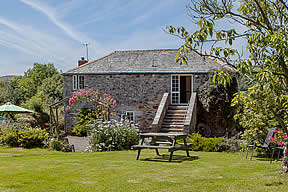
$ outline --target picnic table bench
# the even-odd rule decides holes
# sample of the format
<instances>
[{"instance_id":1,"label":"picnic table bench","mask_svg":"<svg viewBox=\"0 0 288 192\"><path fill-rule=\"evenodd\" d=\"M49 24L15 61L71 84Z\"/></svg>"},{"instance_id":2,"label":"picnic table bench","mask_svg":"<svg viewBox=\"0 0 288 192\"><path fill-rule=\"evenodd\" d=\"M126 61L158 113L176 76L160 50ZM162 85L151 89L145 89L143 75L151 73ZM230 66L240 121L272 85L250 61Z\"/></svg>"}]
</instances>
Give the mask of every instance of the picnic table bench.
<instances>
[{"instance_id":1,"label":"picnic table bench","mask_svg":"<svg viewBox=\"0 0 288 192\"><path fill-rule=\"evenodd\" d=\"M138 160L142 149L155 149L158 156L160 155L158 149L166 149L170 152L169 161L170 162L171 162L173 154L174 151L181 150L185 150L188 158L189 156L190 158L189 152L189 148L192 144L186 142L187 134L177 133L141 133L139 134L140 138L139 143L140 144L132 146L132 149L138 150L136 160ZM179 139L183 139L184 143L177 143L178 138ZM148 137L151 140L147 140Z\"/></svg>"}]
</instances>

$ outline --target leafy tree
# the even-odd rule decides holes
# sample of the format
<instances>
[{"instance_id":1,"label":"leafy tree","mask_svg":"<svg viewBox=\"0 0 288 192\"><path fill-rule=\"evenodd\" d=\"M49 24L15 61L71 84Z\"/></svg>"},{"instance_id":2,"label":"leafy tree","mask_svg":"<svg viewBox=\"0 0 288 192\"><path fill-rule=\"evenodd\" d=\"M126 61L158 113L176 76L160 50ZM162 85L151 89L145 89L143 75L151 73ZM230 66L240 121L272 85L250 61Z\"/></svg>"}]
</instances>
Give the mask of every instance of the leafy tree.
<instances>
[{"instance_id":1,"label":"leafy tree","mask_svg":"<svg viewBox=\"0 0 288 192\"><path fill-rule=\"evenodd\" d=\"M18 77L16 78L17 80L18 86L22 93L23 93L22 98L23 96L23 100L27 100L29 99L36 94L37 90L37 86L31 78L27 77Z\"/></svg>"},{"instance_id":2,"label":"leafy tree","mask_svg":"<svg viewBox=\"0 0 288 192\"><path fill-rule=\"evenodd\" d=\"M259 88L262 92L263 98L268 103L259 107L266 108L274 121L278 121L279 127L287 137L288 131L285 122L287 119L287 104L288 66L287 55L288 57L288 43L287 39L288 29L288 2L285 0L241 0L237 1L229 0L191 0L187 7L192 20L198 25L198 30L190 34L184 27L179 27L167 26L168 32L177 36L184 40L184 44L179 48L179 52L176 57L177 63L186 63L187 60L186 53L192 50L201 49L197 53L204 57L209 56L228 65L241 75L245 76L255 83L254 91ZM221 83L229 83L231 77L227 72L219 70L215 76L215 80ZM247 44L247 50L250 56L246 58L241 55L235 44L238 39ZM285 143L285 153L282 164L282 170L288 173L288 165L287 161L288 157L287 147L288 143ZM227 29L223 29L222 22L231 22L240 27ZM253 117L257 118L257 110L254 110ZM259 98L253 98L247 94L256 103ZM246 105L246 107L255 107L255 105ZM203 47L205 47L208 52L203 51ZM246 97L238 97L239 100ZM258 121L263 120L258 117Z\"/></svg>"},{"instance_id":3,"label":"leafy tree","mask_svg":"<svg viewBox=\"0 0 288 192\"><path fill-rule=\"evenodd\" d=\"M49 104L49 105L54 103L63 99L63 88L62 75L59 73L54 74L54 75L43 80L42 85L38 88L38 92L42 92L46 99L45 100L46 103Z\"/></svg>"},{"instance_id":4,"label":"leafy tree","mask_svg":"<svg viewBox=\"0 0 288 192\"><path fill-rule=\"evenodd\" d=\"M24 77L27 78L31 78L31 79L36 86L37 87L42 84L42 81L47 78L51 77L55 74L58 73L56 68L55 68L53 64L42 64L34 63L34 64L33 68L29 69L24 73Z\"/></svg>"},{"instance_id":5,"label":"leafy tree","mask_svg":"<svg viewBox=\"0 0 288 192\"><path fill-rule=\"evenodd\" d=\"M6 93L7 91L6 100L5 102L11 102L16 105L20 105L24 100L25 102L24 92L21 88L19 84L20 80L21 82L22 77L15 77L8 83Z\"/></svg>"},{"instance_id":6,"label":"leafy tree","mask_svg":"<svg viewBox=\"0 0 288 192\"><path fill-rule=\"evenodd\" d=\"M5 81L0 81L0 105L5 104L7 97L8 93L7 92L8 88L7 90L8 83Z\"/></svg>"},{"instance_id":7,"label":"leafy tree","mask_svg":"<svg viewBox=\"0 0 288 192\"><path fill-rule=\"evenodd\" d=\"M232 106L234 106L237 111L236 115L233 117L239 122L241 126L246 128L244 133L241 137L249 140L256 141L262 144L264 143L264 139L270 127L277 127L281 126L275 116L272 110L266 110L273 107L275 111L281 110L282 106L281 103L272 103L274 95L267 89L263 89L259 84L257 84L250 88L249 88L247 92L242 92L236 95L232 101Z\"/></svg>"},{"instance_id":8,"label":"leafy tree","mask_svg":"<svg viewBox=\"0 0 288 192\"><path fill-rule=\"evenodd\" d=\"M46 107L47 107L45 103L45 97L43 91L41 91L39 92L28 100L26 102L24 105L24 107L26 107L33 110L33 111L38 112L43 112L45 106Z\"/></svg>"},{"instance_id":9,"label":"leafy tree","mask_svg":"<svg viewBox=\"0 0 288 192\"><path fill-rule=\"evenodd\" d=\"M61 75L54 66L53 64L41 64L35 63L33 68L27 70L24 76L15 77L10 81L5 83L4 85L0 84L0 89L4 89L0 96L3 100L2 102L10 101L14 104L19 105L24 103L29 100L40 92L42 91L46 99L45 103L51 104L55 101L58 101L62 99L62 92L63 88L61 80L62 76Z\"/></svg>"}]
</instances>

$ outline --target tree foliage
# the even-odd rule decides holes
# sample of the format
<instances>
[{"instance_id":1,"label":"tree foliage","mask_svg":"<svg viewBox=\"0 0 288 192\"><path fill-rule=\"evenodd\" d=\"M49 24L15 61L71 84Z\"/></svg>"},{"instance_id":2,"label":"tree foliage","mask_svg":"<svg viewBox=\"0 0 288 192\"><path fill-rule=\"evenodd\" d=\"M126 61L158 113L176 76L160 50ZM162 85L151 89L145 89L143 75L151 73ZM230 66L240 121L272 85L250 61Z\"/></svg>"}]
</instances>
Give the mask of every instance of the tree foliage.
<instances>
[{"instance_id":1,"label":"tree foliage","mask_svg":"<svg viewBox=\"0 0 288 192\"><path fill-rule=\"evenodd\" d=\"M236 111L236 115L234 117L239 123L242 127L246 128L244 134L241 136L251 142L256 141L260 144L264 144L264 140L269 128L276 127L281 127L275 115L271 109L277 111L282 109L281 103L273 103L273 95L269 90L265 89L258 84L257 84L252 87L248 89L248 91L237 94L232 101L232 106L235 106Z\"/></svg>"},{"instance_id":2,"label":"tree foliage","mask_svg":"<svg viewBox=\"0 0 288 192\"><path fill-rule=\"evenodd\" d=\"M11 81L0 83L1 96L1 103L12 102L13 104L20 105L30 100L33 96L38 95L42 91L46 100L45 102L49 105L55 101L59 101L63 98L63 94L62 77L53 64L42 64L34 63L33 68L29 69L25 72L23 76L14 77Z\"/></svg>"},{"instance_id":3,"label":"tree foliage","mask_svg":"<svg viewBox=\"0 0 288 192\"><path fill-rule=\"evenodd\" d=\"M58 73L57 69L55 68L53 64L42 64L34 63L34 64L33 68L27 70L24 74L24 78L27 78L32 80L33 82L37 87L42 84L43 80L49 78Z\"/></svg>"},{"instance_id":4,"label":"tree foliage","mask_svg":"<svg viewBox=\"0 0 288 192\"><path fill-rule=\"evenodd\" d=\"M230 66L241 75L246 77L253 81L254 87L248 91L247 96L238 96L236 101L244 107L237 113L240 114L238 118L242 117L243 125L254 130L258 127L263 119L257 116L265 115L266 120L272 118L275 124L278 124L285 134L288 135L287 128L284 123L287 118L287 105L288 65L288 43L287 39L288 29L288 4L287 0L241 0L237 1L231 0L191 0L187 7L192 20L197 24L199 29L190 34L184 27L179 27L167 26L168 32L183 39L185 43L179 48L179 52L175 59L179 63L186 63L187 60L186 53L196 49L201 49L197 53L203 57L209 56ZM249 53L249 57L244 57L234 44L239 42L243 42L247 44L246 50ZM218 75L222 76L222 82L229 82L229 75L224 71L218 71ZM222 23L232 22L235 26L224 30ZM287 155L283 158L286 163L285 171L288 171L287 160ZM260 105L256 104L259 99L265 100ZM204 46L208 52L202 50ZM252 110L245 114L245 110ZM256 121L251 122L251 118ZM263 97L259 98L260 94Z\"/></svg>"},{"instance_id":5,"label":"tree foliage","mask_svg":"<svg viewBox=\"0 0 288 192\"><path fill-rule=\"evenodd\" d=\"M62 77L53 64L41 64L35 63L32 68L25 71L23 76L14 77L11 81L0 82L0 98L1 98L0 102L3 104L7 102L11 102L14 104L19 105L37 112L34 116L37 121L38 126L44 127L42 126L49 121L48 110L50 105L54 103L63 99L63 92Z\"/></svg>"},{"instance_id":6,"label":"tree foliage","mask_svg":"<svg viewBox=\"0 0 288 192\"><path fill-rule=\"evenodd\" d=\"M63 99L63 87L62 76L60 73L56 73L49 77L48 77L42 81L42 83L38 88L38 92L43 92L43 94L45 97L45 102L49 104L59 101Z\"/></svg>"}]
</instances>

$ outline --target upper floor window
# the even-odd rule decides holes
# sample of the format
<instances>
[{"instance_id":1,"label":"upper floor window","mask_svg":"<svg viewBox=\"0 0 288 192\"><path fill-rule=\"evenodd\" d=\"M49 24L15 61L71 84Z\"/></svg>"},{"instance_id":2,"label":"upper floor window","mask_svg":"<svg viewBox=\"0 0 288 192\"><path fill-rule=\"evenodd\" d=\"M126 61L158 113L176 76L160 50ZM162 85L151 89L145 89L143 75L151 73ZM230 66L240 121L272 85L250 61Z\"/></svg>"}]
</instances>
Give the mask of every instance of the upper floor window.
<instances>
[{"instance_id":1,"label":"upper floor window","mask_svg":"<svg viewBox=\"0 0 288 192\"><path fill-rule=\"evenodd\" d=\"M78 83L79 89L84 89L85 85L84 87L84 76L78 76Z\"/></svg>"},{"instance_id":2,"label":"upper floor window","mask_svg":"<svg viewBox=\"0 0 288 192\"><path fill-rule=\"evenodd\" d=\"M84 85L85 80L84 76L73 75L72 79L73 83L73 90L77 90L81 89L80 90L85 88L85 83Z\"/></svg>"}]
</instances>

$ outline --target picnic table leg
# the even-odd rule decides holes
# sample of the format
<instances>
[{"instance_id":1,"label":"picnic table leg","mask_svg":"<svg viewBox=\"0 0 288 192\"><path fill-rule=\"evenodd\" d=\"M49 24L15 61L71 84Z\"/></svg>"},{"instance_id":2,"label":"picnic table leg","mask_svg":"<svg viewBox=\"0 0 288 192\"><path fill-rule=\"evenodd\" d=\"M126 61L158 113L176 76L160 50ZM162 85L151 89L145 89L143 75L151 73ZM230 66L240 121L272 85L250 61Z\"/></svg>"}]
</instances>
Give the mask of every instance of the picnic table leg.
<instances>
[{"instance_id":1,"label":"picnic table leg","mask_svg":"<svg viewBox=\"0 0 288 192\"><path fill-rule=\"evenodd\" d=\"M139 147L136 159L137 161L139 159L141 151L141 147L140 149ZM139 144L142 145L143 145L144 141L144 137L141 137L139 141Z\"/></svg>"},{"instance_id":2,"label":"picnic table leg","mask_svg":"<svg viewBox=\"0 0 288 192\"><path fill-rule=\"evenodd\" d=\"M156 151L156 153L159 157L160 155L160 154L157 148L155 149Z\"/></svg>"},{"instance_id":3,"label":"picnic table leg","mask_svg":"<svg viewBox=\"0 0 288 192\"><path fill-rule=\"evenodd\" d=\"M173 161L172 160L174 150L173 149L170 151L169 162ZM172 139L172 146L175 147L176 143L176 139L174 136Z\"/></svg>"},{"instance_id":4,"label":"picnic table leg","mask_svg":"<svg viewBox=\"0 0 288 192\"><path fill-rule=\"evenodd\" d=\"M190 157L189 152L188 146L187 145L186 138L184 138L184 145L186 149L187 158L188 157Z\"/></svg>"},{"instance_id":5,"label":"picnic table leg","mask_svg":"<svg viewBox=\"0 0 288 192\"><path fill-rule=\"evenodd\" d=\"M173 149L170 153L169 160L170 163L172 161L173 151L174 153Z\"/></svg>"},{"instance_id":6,"label":"picnic table leg","mask_svg":"<svg viewBox=\"0 0 288 192\"><path fill-rule=\"evenodd\" d=\"M250 159L251 161L252 159L255 146L255 142L252 148L252 151Z\"/></svg>"},{"instance_id":7,"label":"picnic table leg","mask_svg":"<svg viewBox=\"0 0 288 192\"><path fill-rule=\"evenodd\" d=\"M138 151L137 155L136 160L138 160L141 152L141 149L138 149Z\"/></svg>"}]
</instances>

